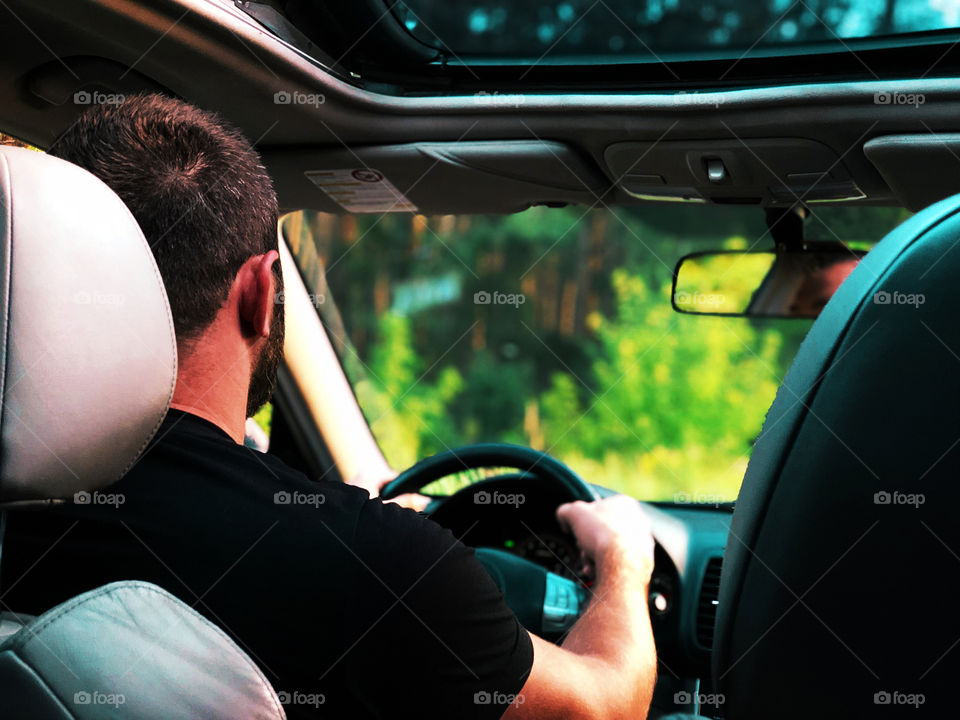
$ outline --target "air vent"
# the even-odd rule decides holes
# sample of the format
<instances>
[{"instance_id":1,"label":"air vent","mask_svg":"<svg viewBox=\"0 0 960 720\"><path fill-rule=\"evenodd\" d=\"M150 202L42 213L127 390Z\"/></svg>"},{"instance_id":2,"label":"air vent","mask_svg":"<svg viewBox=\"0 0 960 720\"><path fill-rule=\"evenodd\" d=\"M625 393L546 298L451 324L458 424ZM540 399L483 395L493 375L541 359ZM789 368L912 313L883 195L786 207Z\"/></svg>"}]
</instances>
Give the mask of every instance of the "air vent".
<instances>
[{"instance_id":1,"label":"air vent","mask_svg":"<svg viewBox=\"0 0 960 720\"><path fill-rule=\"evenodd\" d=\"M696 639L701 646L708 650L712 648L712 644L717 611L717 603L719 592L722 560L719 556L710 559L705 570L699 597L696 626Z\"/></svg>"}]
</instances>

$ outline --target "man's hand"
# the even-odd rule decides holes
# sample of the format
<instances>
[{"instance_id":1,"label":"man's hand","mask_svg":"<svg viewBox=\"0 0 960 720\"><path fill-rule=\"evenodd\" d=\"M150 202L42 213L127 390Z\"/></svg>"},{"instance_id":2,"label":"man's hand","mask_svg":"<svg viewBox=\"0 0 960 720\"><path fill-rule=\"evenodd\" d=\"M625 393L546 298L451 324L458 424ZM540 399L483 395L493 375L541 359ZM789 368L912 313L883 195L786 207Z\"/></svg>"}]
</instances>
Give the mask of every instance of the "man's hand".
<instances>
[{"instance_id":1,"label":"man's hand","mask_svg":"<svg viewBox=\"0 0 960 720\"><path fill-rule=\"evenodd\" d=\"M347 483L367 490L371 498L378 497L382 488L395 478L398 473L392 472L386 475L366 476L356 476L349 479ZM385 502L394 503L406 508L421 511L429 504L430 498L418 494L411 493L398 496Z\"/></svg>"},{"instance_id":2,"label":"man's hand","mask_svg":"<svg viewBox=\"0 0 960 720\"><path fill-rule=\"evenodd\" d=\"M617 495L592 503L579 501L562 505L557 509L557 518L561 526L572 533L578 542L588 573L603 574L606 567L613 563L619 564L628 563L641 573L645 581L649 581L653 566L653 556L654 544L648 519L637 501L624 495Z\"/></svg>"},{"instance_id":3,"label":"man's hand","mask_svg":"<svg viewBox=\"0 0 960 720\"><path fill-rule=\"evenodd\" d=\"M503 717L507 720L535 720L548 717L581 718L589 720L619 717L641 720L647 716L656 677L656 655L647 603L648 586L653 566L653 541L647 516L636 500L623 496L616 496L593 503L578 502L562 505L557 512L558 521L576 537L585 561L595 568L597 581L591 590L591 601L559 648L531 634L534 650L534 666L522 691L523 703L509 706Z\"/></svg>"}]
</instances>

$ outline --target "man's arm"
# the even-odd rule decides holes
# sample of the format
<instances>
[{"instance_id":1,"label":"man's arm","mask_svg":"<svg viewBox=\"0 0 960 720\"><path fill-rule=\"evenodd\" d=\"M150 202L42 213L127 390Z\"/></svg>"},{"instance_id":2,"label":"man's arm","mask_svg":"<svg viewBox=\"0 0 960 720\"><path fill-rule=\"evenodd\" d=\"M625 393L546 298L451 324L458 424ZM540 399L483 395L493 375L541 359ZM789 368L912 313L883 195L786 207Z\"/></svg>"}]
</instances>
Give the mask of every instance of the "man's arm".
<instances>
[{"instance_id":1,"label":"man's arm","mask_svg":"<svg viewBox=\"0 0 960 720\"><path fill-rule=\"evenodd\" d=\"M386 467L373 472L361 473L347 479L346 483L366 490L371 498L379 497L382 490L388 483L397 477L397 473ZM429 503L429 498L415 493L409 493L400 495L384 502L394 503L402 507L414 510L419 512L425 509Z\"/></svg>"},{"instance_id":2,"label":"man's arm","mask_svg":"<svg viewBox=\"0 0 960 720\"><path fill-rule=\"evenodd\" d=\"M558 508L557 519L575 535L586 562L592 566L597 580L590 604L560 647L531 634L534 647L534 667L521 691L522 701L511 705L503 716L504 720L523 720L537 718L625 718L641 720L647 716L656 677L656 655L647 603L648 586L653 566L653 543L646 517L635 500L620 495L594 503L575 502Z\"/></svg>"}]
</instances>

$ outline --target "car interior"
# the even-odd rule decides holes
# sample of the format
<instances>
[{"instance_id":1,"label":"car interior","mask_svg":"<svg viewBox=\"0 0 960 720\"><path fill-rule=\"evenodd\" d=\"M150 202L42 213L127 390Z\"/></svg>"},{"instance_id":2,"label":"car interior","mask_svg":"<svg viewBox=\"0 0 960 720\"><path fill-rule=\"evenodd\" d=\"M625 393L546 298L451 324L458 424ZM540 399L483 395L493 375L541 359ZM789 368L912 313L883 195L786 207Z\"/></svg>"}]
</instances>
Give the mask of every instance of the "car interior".
<instances>
[{"instance_id":1,"label":"car interior","mask_svg":"<svg viewBox=\"0 0 960 720\"><path fill-rule=\"evenodd\" d=\"M176 376L177 357L172 318L159 272L140 228L121 200L104 183L69 163L27 149L3 147L0 152L3 223L3 468L2 500L14 506L38 504L107 486L125 473L159 425L169 406ZM0 659L5 717L86 717L83 710L104 708L94 702L89 689L103 687L102 678L113 677L111 693L131 700L122 704L126 717L284 717L276 693L253 662L226 634L190 607L153 584L117 582L79 596L34 619L4 607ZM95 313L84 299L90 288L108 288L126 301L102 305ZM87 421L90 404L103 403L107 412L96 426ZM208 677L201 690L189 691L199 676ZM74 340L66 351L57 339L66 336Z\"/></svg>"},{"instance_id":2,"label":"car interior","mask_svg":"<svg viewBox=\"0 0 960 720\"><path fill-rule=\"evenodd\" d=\"M0 4L0 135L26 147L0 147L0 435L0 508L43 508L118 481L149 441L169 406L177 361L169 309L149 247L123 203L103 184L45 153L86 106L160 92L215 111L244 132L260 153L278 191L287 339L265 439L247 439L320 482L380 483L385 500L416 493L428 498L422 512L472 546L526 629L559 643L589 603L591 578L578 570L577 545L555 520L558 504L626 492L641 502L657 541L648 597L659 676L649 718L951 717L960 651L960 624L948 578L960 571L960 529L954 519L960 463L960 322L960 252L960 16L956 5L933 0L746 2L526 3L359 0L349 4L302 0L2 0ZM5 606L0 573L0 716L14 718L284 717L284 703L257 665L220 629L167 592L134 579L89 592L34 619ZM153 688L116 714L82 696L98 679ZM408 345L424 354L393 380ZM113 287L124 304L89 296L94 287ZM479 411L455 415L473 385ZM536 373L508 375L519 354ZM714 454L691 449L709 430ZM482 406L498 389L515 402ZM658 409L632 418L629 407ZM722 395L725 413L708 409Z\"/></svg>"}]
</instances>

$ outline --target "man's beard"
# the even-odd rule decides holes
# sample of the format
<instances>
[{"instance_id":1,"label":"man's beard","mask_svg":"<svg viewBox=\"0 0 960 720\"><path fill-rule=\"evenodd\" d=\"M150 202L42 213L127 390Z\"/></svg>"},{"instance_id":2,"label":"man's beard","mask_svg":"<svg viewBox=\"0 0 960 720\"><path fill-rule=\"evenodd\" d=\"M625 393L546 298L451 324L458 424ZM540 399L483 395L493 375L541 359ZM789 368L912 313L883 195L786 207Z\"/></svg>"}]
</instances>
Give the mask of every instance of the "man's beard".
<instances>
[{"instance_id":1,"label":"man's beard","mask_svg":"<svg viewBox=\"0 0 960 720\"><path fill-rule=\"evenodd\" d=\"M269 335L252 372L247 401L246 416L251 417L272 398L277 382L278 369L283 359L284 335L284 305L277 303L275 307L274 317Z\"/></svg>"}]
</instances>

